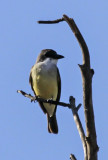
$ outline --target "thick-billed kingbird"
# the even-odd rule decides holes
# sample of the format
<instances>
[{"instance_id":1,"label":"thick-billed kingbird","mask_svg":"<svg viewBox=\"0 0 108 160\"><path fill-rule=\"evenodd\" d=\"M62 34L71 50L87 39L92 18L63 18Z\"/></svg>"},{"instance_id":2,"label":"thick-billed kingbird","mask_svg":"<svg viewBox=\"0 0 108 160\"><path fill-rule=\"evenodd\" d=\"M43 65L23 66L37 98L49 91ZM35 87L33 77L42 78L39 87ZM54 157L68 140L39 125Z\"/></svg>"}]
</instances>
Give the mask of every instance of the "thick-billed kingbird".
<instances>
[{"instance_id":1,"label":"thick-billed kingbird","mask_svg":"<svg viewBox=\"0 0 108 160\"><path fill-rule=\"evenodd\" d=\"M29 81L31 85L32 90L33 90L35 95L41 97L39 98L47 99L51 99L58 102L60 100L61 90L61 80L58 68L57 67L57 63L58 59L64 58L64 56L60 55L57 54L54 50L50 49L45 49L43 50L42 50L37 59L35 64L32 68L30 74ZM39 104L45 114L47 114L48 126L48 130L50 133L54 133L57 134L58 132L58 127L56 119L56 111L57 105L52 104L48 103L39 102Z\"/></svg>"}]
</instances>

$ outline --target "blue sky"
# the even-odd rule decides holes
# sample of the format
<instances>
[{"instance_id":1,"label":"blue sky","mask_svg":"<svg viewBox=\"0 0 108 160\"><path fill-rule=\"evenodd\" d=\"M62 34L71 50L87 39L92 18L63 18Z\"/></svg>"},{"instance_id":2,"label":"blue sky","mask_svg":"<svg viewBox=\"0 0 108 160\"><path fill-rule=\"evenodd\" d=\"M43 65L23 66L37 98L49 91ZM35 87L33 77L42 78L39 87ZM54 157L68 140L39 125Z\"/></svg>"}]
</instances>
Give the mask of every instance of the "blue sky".
<instances>
[{"instance_id":1,"label":"blue sky","mask_svg":"<svg viewBox=\"0 0 108 160\"><path fill-rule=\"evenodd\" d=\"M98 154L99 160L103 159L107 159L107 147L108 139L107 141L108 129L107 125L108 117L108 73L108 21L108 4L107 0L102 1L98 0L92 1L83 0L82 2L77 0L66 0L68 1L57 0L53 1L49 0L22 0L1 0L0 5L0 67L1 71L0 94L1 99L0 102L0 160L35 160L52 159L50 160L60 159L64 160L69 158L70 152L76 155L77 159L83 159L83 153L81 141L75 125L71 111L69 109L58 106L57 113L57 119L59 127L59 134L57 135L49 134L47 130L47 122L46 117L38 106L38 103L31 103L29 99L25 98L16 92L19 88L29 93L33 94L33 93L28 82L30 69L35 62L37 56L42 49L51 48L55 50L60 54L64 55L66 58L58 62L58 65L62 80L62 86L61 101L68 102L69 96L72 95L76 98L76 104L83 103L82 94L82 82L80 70L77 64L82 64L82 57L80 48L73 34L67 24L64 22L58 24L48 25L43 25L35 23L38 20L51 20L61 18L63 14L66 14L74 19L86 41L90 52L91 66L95 70L95 74L93 78L93 100L97 135L97 139L100 150ZM85 129L83 106L79 111L79 115Z\"/></svg>"}]
</instances>

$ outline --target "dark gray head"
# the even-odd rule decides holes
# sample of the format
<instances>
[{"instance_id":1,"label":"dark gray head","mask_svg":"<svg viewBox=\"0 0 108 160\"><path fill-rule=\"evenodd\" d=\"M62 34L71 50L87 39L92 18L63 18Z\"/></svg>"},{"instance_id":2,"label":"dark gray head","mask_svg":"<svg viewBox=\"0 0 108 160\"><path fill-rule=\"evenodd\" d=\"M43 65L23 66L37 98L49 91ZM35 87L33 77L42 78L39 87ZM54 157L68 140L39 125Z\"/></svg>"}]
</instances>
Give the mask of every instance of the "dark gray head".
<instances>
[{"instance_id":1,"label":"dark gray head","mask_svg":"<svg viewBox=\"0 0 108 160\"><path fill-rule=\"evenodd\" d=\"M65 57L61 55L58 55L54 50L50 49L45 49L43 50L42 50L37 59L36 63L41 62L42 62L48 58L54 59L57 60Z\"/></svg>"}]
</instances>

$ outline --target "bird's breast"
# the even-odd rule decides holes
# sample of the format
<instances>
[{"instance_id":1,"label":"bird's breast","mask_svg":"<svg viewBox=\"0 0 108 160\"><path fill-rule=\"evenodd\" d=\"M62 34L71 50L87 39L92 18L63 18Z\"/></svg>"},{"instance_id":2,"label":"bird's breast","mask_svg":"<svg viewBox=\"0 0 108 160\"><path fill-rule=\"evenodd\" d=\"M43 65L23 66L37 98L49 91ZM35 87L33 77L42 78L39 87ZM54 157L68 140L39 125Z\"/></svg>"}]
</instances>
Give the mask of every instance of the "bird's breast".
<instances>
[{"instance_id":1,"label":"bird's breast","mask_svg":"<svg viewBox=\"0 0 108 160\"><path fill-rule=\"evenodd\" d=\"M33 80L33 86L35 87L33 87L36 94L37 95L45 99L53 98L51 99L56 100L58 91L57 78L57 71L56 67L45 68L45 66L41 66L43 67L39 67L35 68L33 75L34 74L32 77L34 77Z\"/></svg>"}]
</instances>

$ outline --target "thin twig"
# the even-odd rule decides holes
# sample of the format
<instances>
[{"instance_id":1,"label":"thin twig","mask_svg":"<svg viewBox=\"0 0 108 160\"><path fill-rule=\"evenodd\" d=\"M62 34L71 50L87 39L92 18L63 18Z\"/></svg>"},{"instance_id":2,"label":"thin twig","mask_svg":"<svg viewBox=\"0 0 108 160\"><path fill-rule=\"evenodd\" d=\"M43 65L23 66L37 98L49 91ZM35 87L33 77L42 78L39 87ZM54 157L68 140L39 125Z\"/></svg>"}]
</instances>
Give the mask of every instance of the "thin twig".
<instances>
[{"instance_id":1,"label":"thin twig","mask_svg":"<svg viewBox=\"0 0 108 160\"><path fill-rule=\"evenodd\" d=\"M37 21L37 23L42 24L51 24L58 23L64 21L64 18L59 18L61 19L51 20L53 21L48 20L50 21L45 21L41 20Z\"/></svg>"},{"instance_id":2,"label":"thin twig","mask_svg":"<svg viewBox=\"0 0 108 160\"><path fill-rule=\"evenodd\" d=\"M17 92L22 94L24 96L30 99L32 103L33 100L35 102L36 101L40 102L39 101L41 102L53 104L65 107L72 108L73 107L74 109L74 106L73 106L68 103L60 102L54 101L51 99L46 100L46 99L41 98L37 96L35 96L35 97L30 94L28 94L21 90L17 90ZM76 109L78 111L80 109L81 105L80 103Z\"/></svg>"}]
</instances>

